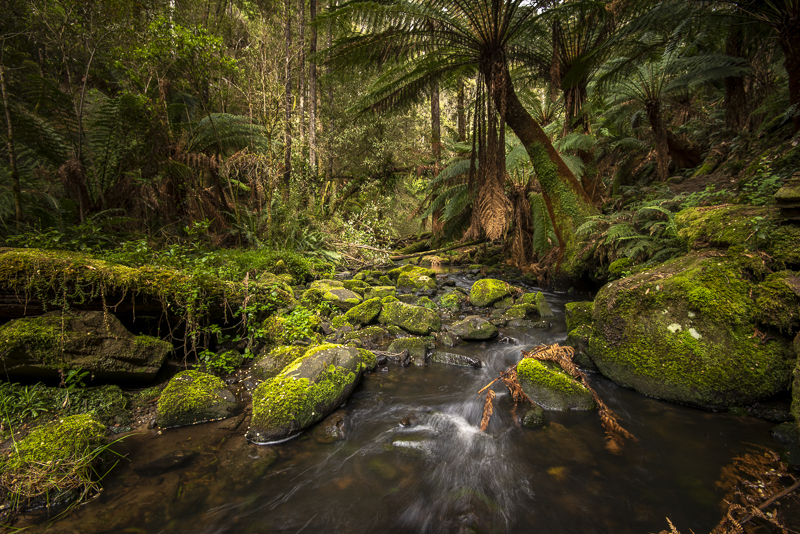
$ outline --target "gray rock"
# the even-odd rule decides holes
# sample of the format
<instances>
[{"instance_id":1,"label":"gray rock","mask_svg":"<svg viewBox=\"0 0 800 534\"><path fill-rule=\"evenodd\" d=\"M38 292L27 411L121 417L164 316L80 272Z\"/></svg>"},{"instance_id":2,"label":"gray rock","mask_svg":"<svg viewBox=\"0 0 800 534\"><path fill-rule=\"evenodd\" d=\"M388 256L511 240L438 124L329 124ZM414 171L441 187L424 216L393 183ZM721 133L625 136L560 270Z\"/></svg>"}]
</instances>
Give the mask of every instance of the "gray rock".
<instances>
[{"instance_id":1,"label":"gray rock","mask_svg":"<svg viewBox=\"0 0 800 534\"><path fill-rule=\"evenodd\" d=\"M458 366L480 368L482 367L482 362L479 358L440 350L435 350L431 357L431 361L437 363Z\"/></svg>"},{"instance_id":2,"label":"gray rock","mask_svg":"<svg viewBox=\"0 0 800 534\"><path fill-rule=\"evenodd\" d=\"M467 317L463 320L448 327L448 332L459 337L464 340L485 340L495 338L498 334L498 328L484 318L474 315Z\"/></svg>"}]
</instances>

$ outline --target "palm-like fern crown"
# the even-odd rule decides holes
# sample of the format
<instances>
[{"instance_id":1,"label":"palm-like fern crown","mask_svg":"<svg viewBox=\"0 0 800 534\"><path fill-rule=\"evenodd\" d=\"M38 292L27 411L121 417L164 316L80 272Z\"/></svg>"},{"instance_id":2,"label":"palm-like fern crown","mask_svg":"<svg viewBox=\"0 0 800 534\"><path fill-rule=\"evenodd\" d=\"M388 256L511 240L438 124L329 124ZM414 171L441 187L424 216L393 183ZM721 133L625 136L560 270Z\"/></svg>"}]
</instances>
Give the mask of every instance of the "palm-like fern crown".
<instances>
[{"instance_id":1,"label":"palm-like fern crown","mask_svg":"<svg viewBox=\"0 0 800 534\"><path fill-rule=\"evenodd\" d=\"M359 104L362 108L385 109L416 101L426 95L433 82L453 76L471 75L491 62L504 61L512 62L529 54L522 36L530 36L537 13L522 0L397 0L383 3L355 0L328 16L340 20L350 20L353 28L352 34L339 40L327 53L332 64L338 66L381 67L387 69Z\"/></svg>"}]
</instances>

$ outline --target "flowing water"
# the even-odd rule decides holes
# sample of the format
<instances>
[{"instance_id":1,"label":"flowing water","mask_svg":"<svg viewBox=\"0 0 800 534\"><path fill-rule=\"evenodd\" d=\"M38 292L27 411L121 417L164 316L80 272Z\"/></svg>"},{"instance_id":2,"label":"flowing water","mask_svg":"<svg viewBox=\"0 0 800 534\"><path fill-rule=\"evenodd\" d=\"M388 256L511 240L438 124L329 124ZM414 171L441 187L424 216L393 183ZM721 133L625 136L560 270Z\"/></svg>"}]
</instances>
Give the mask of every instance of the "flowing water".
<instances>
[{"instance_id":1,"label":"flowing water","mask_svg":"<svg viewBox=\"0 0 800 534\"><path fill-rule=\"evenodd\" d=\"M696 410L644 397L594 376L591 383L638 442L628 442L619 455L605 449L603 429L595 412L546 413L546 426L531 430L517 424L527 407L513 405L506 390L498 383L495 413L486 432L477 430L484 404L477 392L520 358L520 349L565 340L562 296L546 294L557 316L549 329L502 329L499 341L462 345L453 350L480 357L485 362L482 370L433 364L421 368L390 366L388 372L376 372L366 377L344 408L346 439L328 444L316 442L310 431L290 442L268 448L245 443L243 417L205 425L132 436L117 447L130 456L107 478L102 496L54 524L51 532L244 533L488 532L509 533L648 533L667 528L666 516L682 531L708 532L720 518L726 466L755 445L775 446L769 434L771 424L757 419ZM164 456L173 468L165 470Z\"/></svg>"}]
</instances>

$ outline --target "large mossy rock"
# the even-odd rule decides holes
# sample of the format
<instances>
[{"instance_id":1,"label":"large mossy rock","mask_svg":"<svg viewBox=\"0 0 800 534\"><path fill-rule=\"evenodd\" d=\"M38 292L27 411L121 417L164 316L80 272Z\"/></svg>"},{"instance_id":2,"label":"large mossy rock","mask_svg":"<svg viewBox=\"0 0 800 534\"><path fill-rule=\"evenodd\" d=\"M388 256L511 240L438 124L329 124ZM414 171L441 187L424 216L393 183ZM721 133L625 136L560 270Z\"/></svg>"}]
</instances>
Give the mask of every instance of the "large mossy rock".
<instances>
[{"instance_id":1,"label":"large mossy rock","mask_svg":"<svg viewBox=\"0 0 800 534\"><path fill-rule=\"evenodd\" d=\"M793 346L795 354L798 358L798 362L794 370L793 374L792 395L791 412L794 418L795 424L800 432L800 332L794 339Z\"/></svg>"},{"instance_id":2,"label":"large mossy rock","mask_svg":"<svg viewBox=\"0 0 800 534\"><path fill-rule=\"evenodd\" d=\"M374 298L379 298L381 299L388 296L396 296L396 288L391 285L386 286L376 286L368 288L365 293L364 298L367 300Z\"/></svg>"},{"instance_id":3,"label":"large mossy rock","mask_svg":"<svg viewBox=\"0 0 800 534\"><path fill-rule=\"evenodd\" d=\"M379 317L380 324L392 325L397 326L410 333L418 335L426 335L441 330L441 320L439 316L435 311L422 307L414 306L397 301L391 301L386 298L383 303L383 307Z\"/></svg>"},{"instance_id":4,"label":"large mossy rock","mask_svg":"<svg viewBox=\"0 0 800 534\"><path fill-rule=\"evenodd\" d=\"M379 315L382 309L381 298L375 297L364 301L347 311L344 315L345 319L352 325L368 325L377 321Z\"/></svg>"},{"instance_id":5,"label":"large mossy rock","mask_svg":"<svg viewBox=\"0 0 800 534\"><path fill-rule=\"evenodd\" d=\"M592 410L595 406L591 392L584 386L567 374L552 362L541 362L532 358L525 358L517 364L517 377L524 392L535 402L547 410L561 411L574 410Z\"/></svg>"},{"instance_id":6,"label":"large mossy rock","mask_svg":"<svg viewBox=\"0 0 800 534\"><path fill-rule=\"evenodd\" d=\"M249 441L260 444L277 441L290 437L324 418L343 403L356 387L364 371L376 365L375 356L368 351L332 344L325 344L310 349L300 358L274 378L259 385L253 393L253 414L250 428L245 435Z\"/></svg>"},{"instance_id":7,"label":"large mossy rock","mask_svg":"<svg viewBox=\"0 0 800 534\"><path fill-rule=\"evenodd\" d=\"M439 297L439 305L443 308L455 313L461 309L461 306L469 300L468 296L459 290L453 290Z\"/></svg>"},{"instance_id":8,"label":"large mossy rock","mask_svg":"<svg viewBox=\"0 0 800 534\"><path fill-rule=\"evenodd\" d=\"M409 356L416 366L424 366L426 362L426 359L428 344L424 339L417 337L406 337L404 338L397 338L390 344L387 350L392 353L399 353L405 350L409 350Z\"/></svg>"},{"instance_id":9,"label":"large mossy rock","mask_svg":"<svg viewBox=\"0 0 800 534\"><path fill-rule=\"evenodd\" d=\"M174 427L200 423L228 418L237 413L238 407L235 396L228 390L221 379L212 375L192 370L186 370L179 373L172 378L162 392L157 405L156 422L160 427Z\"/></svg>"},{"instance_id":10,"label":"large mossy rock","mask_svg":"<svg viewBox=\"0 0 800 534\"><path fill-rule=\"evenodd\" d=\"M565 304L565 311L566 329L569 332L583 325L592 325L592 316L594 303L590 301L585 301L583 302L573 302Z\"/></svg>"},{"instance_id":11,"label":"large mossy rock","mask_svg":"<svg viewBox=\"0 0 800 534\"><path fill-rule=\"evenodd\" d=\"M495 303L510 296L512 292L511 287L508 283L499 280L486 278L476 281L471 288L469 297L470 301L473 306L482 307L490 306Z\"/></svg>"},{"instance_id":12,"label":"large mossy rock","mask_svg":"<svg viewBox=\"0 0 800 534\"><path fill-rule=\"evenodd\" d=\"M257 358L253 363L251 367L252 374L258 378L264 380L274 377L289 365L304 354L308 347L298 346L277 346L265 354Z\"/></svg>"},{"instance_id":13,"label":"large mossy rock","mask_svg":"<svg viewBox=\"0 0 800 534\"><path fill-rule=\"evenodd\" d=\"M113 314L94 311L80 312L51 312L38 317L28 317L15 320L0 327L0 368L3 376L9 379L54 380L59 378L59 369L70 370L81 368L93 374L95 382L148 382L153 379L167 356L173 349L171 344L149 336L136 336L128 331Z\"/></svg>"},{"instance_id":14,"label":"large mossy rock","mask_svg":"<svg viewBox=\"0 0 800 534\"><path fill-rule=\"evenodd\" d=\"M463 320L448 327L448 332L459 337L464 340L471 341L481 341L495 338L498 334L498 328L486 319L476 315L467 317Z\"/></svg>"},{"instance_id":15,"label":"large mossy rock","mask_svg":"<svg viewBox=\"0 0 800 534\"><path fill-rule=\"evenodd\" d=\"M396 282L397 282L402 275L405 275L412 279L414 279L420 276L424 276L430 278L435 278L435 272L431 269L409 264L390 270L387 274L388 278Z\"/></svg>"},{"instance_id":16,"label":"large mossy rock","mask_svg":"<svg viewBox=\"0 0 800 534\"><path fill-rule=\"evenodd\" d=\"M330 303L343 310L348 310L361 303L363 299L360 295L351 290L344 287L344 282L337 280L320 280L312 282L308 291L303 296L303 301L308 301L319 300Z\"/></svg>"},{"instance_id":17,"label":"large mossy rock","mask_svg":"<svg viewBox=\"0 0 800 534\"><path fill-rule=\"evenodd\" d=\"M798 307L798 297L790 291L776 291L773 286L751 282L749 277L757 278L763 265L761 260L732 246L726 255L713 251L692 253L649 270L606 285L598 292L593 309L593 326L588 349L591 358L603 374L617 383L651 396L681 403L717 408L748 404L777 393L786 387L796 358L792 351L790 338L780 333L776 327L785 324L785 317L774 317L774 310Z\"/></svg>"}]
</instances>

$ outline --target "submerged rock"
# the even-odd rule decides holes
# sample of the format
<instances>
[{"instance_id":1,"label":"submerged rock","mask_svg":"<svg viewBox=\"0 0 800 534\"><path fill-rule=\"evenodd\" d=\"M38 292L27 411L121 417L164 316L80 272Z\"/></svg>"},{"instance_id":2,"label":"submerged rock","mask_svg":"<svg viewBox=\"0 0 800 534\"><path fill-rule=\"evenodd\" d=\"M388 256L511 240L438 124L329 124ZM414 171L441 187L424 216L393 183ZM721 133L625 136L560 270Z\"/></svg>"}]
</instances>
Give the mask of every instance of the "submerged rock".
<instances>
[{"instance_id":1,"label":"submerged rock","mask_svg":"<svg viewBox=\"0 0 800 534\"><path fill-rule=\"evenodd\" d=\"M15 320L0 327L0 364L3 376L12 379L58 380L60 369L67 370L82 369L91 373L97 382L151 381L172 349L171 344L149 336L136 336L127 330L113 314L96 311L77 312L53 312L37 317L28 317Z\"/></svg>"},{"instance_id":2,"label":"submerged rock","mask_svg":"<svg viewBox=\"0 0 800 534\"><path fill-rule=\"evenodd\" d=\"M326 444L345 439L346 435L346 410L336 410L323 420L313 427L311 434L315 442Z\"/></svg>"},{"instance_id":3,"label":"submerged rock","mask_svg":"<svg viewBox=\"0 0 800 534\"><path fill-rule=\"evenodd\" d=\"M406 338L399 338L393 341L388 348L388 352L395 353L399 353L404 350L408 350L411 359L416 366L424 366L427 352L427 342L421 338L417 337L408 337Z\"/></svg>"},{"instance_id":4,"label":"submerged rock","mask_svg":"<svg viewBox=\"0 0 800 534\"><path fill-rule=\"evenodd\" d=\"M469 297L470 301L473 306L482 307L490 306L495 303L510 296L511 294L511 288L509 284L500 280L486 278L475 282L471 288Z\"/></svg>"},{"instance_id":5,"label":"submerged rock","mask_svg":"<svg viewBox=\"0 0 800 534\"><path fill-rule=\"evenodd\" d=\"M274 378L261 384L253 393L253 413L251 425L246 434L247 439L255 443L266 443L288 438L322 419L346 400L355 388L365 370L374 367L377 363L374 355L367 351L339 345L326 344L309 349L303 356Z\"/></svg>"},{"instance_id":6,"label":"submerged rock","mask_svg":"<svg viewBox=\"0 0 800 534\"><path fill-rule=\"evenodd\" d=\"M397 326L410 333L420 335L426 335L441 329L441 319L437 313L431 310L421 307L409 305L398 301L392 302L385 299L383 303L383 307L379 317L380 323L384 324Z\"/></svg>"},{"instance_id":7,"label":"submerged rock","mask_svg":"<svg viewBox=\"0 0 800 534\"><path fill-rule=\"evenodd\" d=\"M541 362L533 358L525 358L517 364L517 375L523 391L535 402L545 409L557 411L578 410L590 410L595 407L591 392L584 386L560 369L556 364L549 362Z\"/></svg>"},{"instance_id":8,"label":"submerged rock","mask_svg":"<svg viewBox=\"0 0 800 534\"><path fill-rule=\"evenodd\" d=\"M162 427L174 427L211 421L230 417L238 411L238 405L234 396L226 387L223 381L215 376L191 370L181 372L174 376L163 390L159 399L156 417L157 424Z\"/></svg>"},{"instance_id":9,"label":"submerged rock","mask_svg":"<svg viewBox=\"0 0 800 534\"><path fill-rule=\"evenodd\" d=\"M498 333L498 329L488 320L476 315L467 317L463 320L448 327L448 332L459 337L464 340L473 341L487 340L497 337Z\"/></svg>"},{"instance_id":10,"label":"submerged rock","mask_svg":"<svg viewBox=\"0 0 800 534\"><path fill-rule=\"evenodd\" d=\"M524 414L522 421L522 425L529 428L534 428L543 426L545 418L543 409L539 406L535 405L529 410Z\"/></svg>"},{"instance_id":11,"label":"submerged rock","mask_svg":"<svg viewBox=\"0 0 800 534\"><path fill-rule=\"evenodd\" d=\"M590 356L601 372L615 382L651 396L678 402L714 408L747 405L777 393L786 387L795 364L790 341L769 327L787 319L774 311L796 305L796 295L789 292L764 291L764 287L745 277L745 269L763 269L763 263L733 246L727 254L698 252L667 262L655 268L606 285L598 293L593 310L593 326L588 348Z\"/></svg>"},{"instance_id":12,"label":"submerged rock","mask_svg":"<svg viewBox=\"0 0 800 534\"><path fill-rule=\"evenodd\" d=\"M431 361L437 363L458 366L466 367L481 368L483 364L479 358L445 351L437 350L432 353Z\"/></svg>"}]
</instances>

